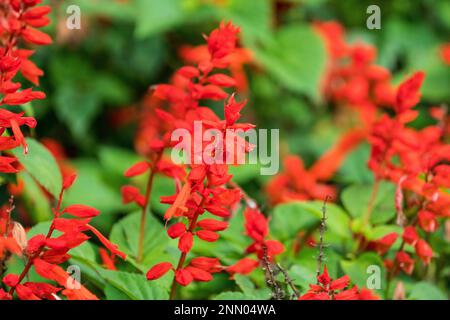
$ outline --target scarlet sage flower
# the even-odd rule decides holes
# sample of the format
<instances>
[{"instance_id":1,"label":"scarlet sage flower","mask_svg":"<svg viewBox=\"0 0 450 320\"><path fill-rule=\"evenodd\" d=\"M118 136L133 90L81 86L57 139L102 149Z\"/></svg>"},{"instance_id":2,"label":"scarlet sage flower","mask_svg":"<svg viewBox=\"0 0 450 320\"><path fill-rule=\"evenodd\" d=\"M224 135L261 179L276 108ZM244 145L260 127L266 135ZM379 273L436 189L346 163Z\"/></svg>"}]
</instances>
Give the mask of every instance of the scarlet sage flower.
<instances>
[{"instance_id":1,"label":"scarlet sage flower","mask_svg":"<svg viewBox=\"0 0 450 320\"><path fill-rule=\"evenodd\" d=\"M37 29L45 26L50 22L46 15L52 10L47 6L37 6L41 1L14 0L4 2L0 9L0 32L2 36L0 51L0 72L2 80L0 86L0 105L19 105L45 98L45 94L32 88L25 88L21 90L22 84L15 82L16 75L20 74L35 85L39 84L39 78L44 73L29 59L35 51L22 49L18 47L22 40L34 45L49 45L52 41L50 37ZM24 146L25 154L27 151L27 146L20 127L25 125L31 128L36 127L36 122L33 118L22 117L23 113L16 114L1 108L0 113L0 133L9 128L12 132L14 139L0 140L0 150L10 150L20 145ZM0 157L0 172L7 173L13 173L18 172L13 165L15 158Z\"/></svg>"},{"instance_id":2,"label":"scarlet sage flower","mask_svg":"<svg viewBox=\"0 0 450 320\"><path fill-rule=\"evenodd\" d=\"M425 240L421 239L417 229L419 228L429 233L436 231L439 225L438 218L448 218L448 211L446 207L450 202L450 197L443 190L447 184L446 176L449 171L449 148L445 141L445 131L438 127L433 125L420 129L409 128L408 123L415 119L418 113L414 108L420 101L420 92L425 76L424 72L416 72L401 83L396 90L396 98L392 106L395 112L393 116L383 114L372 126L369 140L372 146L369 167L374 173L376 180L389 180L397 185L397 195L401 195L397 208L404 203L409 206L407 209L416 213L409 225L406 223L402 238L402 244L390 269L393 274L400 269L407 273L411 273L415 260L403 251L403 246L413 246L417 256L426 264L430 263L433 256L433 250ZM378 240L373 248L381 255L385 254L390 248L393 237L391 234L388 238ZM404 194L422 199L416 204L403 198ZM424 180L423 176L432 178ZM436 117L436 109L433 113Z\"/></svg>"},{"instance_id":3,"label":"scarlet sage flower","mask_svg":"<svg viewBox=\"0 0 450 320\"><path fill-rule=\"evenodd\" d=\"M118 250L117 246L113 244L96 229L89 224L92 218L98 215L99 211L88 206L82 205L71 205L61 209L64 192L72 186L75 178L71 176L64 181L57 205L54 211L54 218L47 234L38 234L28 239L22 249L28 258L27 263L20 275L12 275L6 279L6 283L10 288L5 298L11 298L15 292L20 299L48 299L55 298L54 294L59 291L68 299L97 299L97 297L84 287L69 276L67 272L59 265L70 259L69 251L88 240L87 232L92 232L106 248L110 251L112 255L125 259L126 255ZM27 275L31 268L34 268L37 273L44 278L55 282L62 288L54 287L58 290L54 290L50 287L40 283L21 283ZM58 230L61 234L57 238L52 235ZM12 235L11 230L6 235ZM64 218L71 215L71 219ZM72 287L69 283L76 284Z\"/></svg>"},{"instance_id":4,"label":"scarlet sage flower","mask_svg":"<svg viewBox=\"0 0 450 320\"><path fill-rule=\"evenodd\" d=\"M359 290L356 286L350 289L346 289L350 283L350 278L346 275L335 280L331 279L325 266L322 274L317 277L318 284L310 284L310 288L308 292L298 298L301 300L376 300L380 299L369 290L365 289Z\"/></svg>"},{"instance_id":5,"label":"scarlet sage flower","mask_svg":"<svg viewBox=\"0 0 450 320\"><path fill-rule=\"evenodd\" d=\"M164 215L167 224L177 221L168 227L167 234L173 239L178 239L178 247L181 253L179 262L175 268L167 263L161 263L150 269L147 275L149 280L155 280L170 270L174 271L174 281L171 294L173 298L177 282L184 287L194 281L208 281L212 279L212 273L224 270L216 260L194 260L186 264L187 257L197 239L208 242L218 241L221 232L227 228L228 224L220 219L230 217L230 211L242 200L239 189L228 188L227 183L233 178L228 172L228 164L208 164L201 160L199 164L193 159L204 152L207 144L196 145L192 142L185 148L193 150L189 164L184 168L171 164L163 159L160 151L172 148L174 144L169 140L171 131L181 127L193 132L195 120L201 122L204 129L214 128L225 134L228 129L239 128L245 130L255 127L251 124L237 122L246 103L237 101L234 95L227 92L229 88L234 89L239 82L228 71L231 65L230 57L236 52L239 29L230 23L223 23L206 37L207 45L207 53L198 58L195 66L185 66L176 71L171 83L154 86L154 97L160 100L151 100L159 106L153 112L159 120L155 130L149 130L152 139L147 142L154 147L147 155L151 160L152 172L166 175L174 180L177 194L162 197L161 202L171 205ZM221 119L210 109L202 106L202 100L223 101L225 119ZM223 146L225 160L228 153L238 145L248 153L252 147L243 140L235 139L235 142ZM218 219L202 219L201 217L207 211ZM206 261L214 261L214 266L206 266Z\"/></svg>"}]
</instances>

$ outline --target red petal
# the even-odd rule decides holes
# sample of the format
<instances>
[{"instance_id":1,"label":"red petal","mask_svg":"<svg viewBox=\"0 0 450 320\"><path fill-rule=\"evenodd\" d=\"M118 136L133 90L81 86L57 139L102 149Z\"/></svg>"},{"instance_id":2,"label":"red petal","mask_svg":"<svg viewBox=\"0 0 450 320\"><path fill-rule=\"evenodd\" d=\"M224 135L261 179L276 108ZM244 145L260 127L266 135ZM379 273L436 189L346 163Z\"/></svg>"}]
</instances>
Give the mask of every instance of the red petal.
<instances>
[{"instance_id":1,"label":"red petal","mask_svg":"<svg viewBox=\"0 0 450 320\"><path fill-rule=\"evenodd\" d=\"M171 263L167 262L163 262L154 266L147 272L146 276L148 280L153 280L157 279L161 277L165 274L171 269L173 268Z\"/></svg>"}]
</instances>

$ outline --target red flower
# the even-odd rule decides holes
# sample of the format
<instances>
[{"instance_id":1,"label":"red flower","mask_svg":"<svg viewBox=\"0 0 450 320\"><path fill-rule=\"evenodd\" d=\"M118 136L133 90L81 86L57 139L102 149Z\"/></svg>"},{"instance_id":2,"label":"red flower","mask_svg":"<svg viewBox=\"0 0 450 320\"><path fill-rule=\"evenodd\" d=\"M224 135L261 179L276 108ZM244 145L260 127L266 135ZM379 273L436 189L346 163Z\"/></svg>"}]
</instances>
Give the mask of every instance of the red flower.
<instances>
[{"instance_id":1,"label":"red flower","mask_svg":"<svg viewBox=\"0 0 450 320\"><path fill-rule=\"evenodd\" d=\"M179 237L186 232L186 228L185 224L179 222L174 224L167 230L167 234L173 239L174 239Z\"/></svg>"},{"instance_id":2,"label":"red flower","mask_svg":"<svg viewBox=\"0 0 450 320\"><path fill-rule=\"evenodd\" d=\"M226 222L216 220L212 219L203 219L197 223L197 226L205 230L214 231L221 231L225 230L228 226L228 223Z\"/></svg>"},{"instance_id":3,"label":"red flower","mask_svg":"<svg viewBox=\"0 0 450 320\"><path fill-rule=\"evenodd\" d=\"M435 232L439 226L435 216L432 212L425 210L421 210L418 214L418 219L419 225L424 231L429 232Z\"/></svg>"},{"instance_id":4,"label":"red flower","mask_svg":"<svg viewBox=\"0 0 450 320\"><path fill-rule=\"evenodd\" d=\"M129 204L127 203L136 202L139 206L143 207L145 203L145 199L143 195L141 195L139 189L133 186L123 186L121 189L122 196L122 200L124 204Z\"/></svg>"},{"instance_id":5,"label":"red flower","mask_svg":"<svg viewBox=\"0 0 450 320\"><path fill-rule=\"evenodd\" d=\"M413 246L415 245L419 238L418 234L415 227L411 226L408 226L404 228L403 236L403 240L408 244L412 245Z\"/></svg>"},{"instance_id":6,"label":"red flower","mask_svg":"<svg viewBox=\"0 0 450 320\"><path fill-rule=\"evenodd\" d=\"M201 239L208 242L214 242L218 240L219 239L219 235L216 233L212 231L206 230L200 230L196 232L196 235Z\"/></svg>"},{"instance_id":7,"label":"red flower","mask_svg":"<svg viewBox=\"0 0 450 320\"><path fill-rule=\"evenodd\" d=\"M412 274L414 267L414 261L406 252L402 251L399 251L396 256L396 260L399 266L404 272L408 274Z\"/></svg>"},{"instance_id":8,"label":"red flower","mask_svg":"<svg viewBox=\"0 0 450 320\"><path fill-rule=\"evenodd\" d=\"M375 249L379 255L384 255L391 247L395 242L399 236L395 233L390 233L380 239L375 241Z\"/></svg>"},{"instance_id":9,"label":"red flower","mask_svg":"<svg viewBox=\"0 0 450 320\"><path fill-rule=\"evenodd\" d=\"M201 257L195 257L197 258L193 258L190 262L190 266L207 271L211 273L217 272L222 270L223 268L220 264L219 259L215 258Z\"/></svg>"},{"instance_id":10,"label":"red flower","mask_svg":"<svg viewBox=\"0 0 450 320\"><path fill-rule=\"evenodd\" d=\"M189 266L184 270L187 270L193 276L194 280L199 281L207 282L212 280L212 276L209 272L199 268L191 267L193 266Z\"/></svg>"},{"instance_id":11,"label":"red flower","mask_svg":"<svg viewBox=\"0 0 450 320\"><path fill-rule=\"evenodd\" d=\"M433 256L433 252L431 247L429 245L425 240L419 239L415 246L416 253L419 257L425 264L429 264Z\"/></svg>"},{"instance_id":12,"label":"red flower","mask_svg":"<svg viewBox=\"0 0 450 320\"><path fill-rule=\"evenodd\" d=\"M422 85L423 81L425 77L425 72L416 72L415 74L405 81L400 85L397 92L396 103L396 110L399 114L417 105L420 100L421 95L419 91Z\"/></svg>"},{"instance_id":13,"label":"red flower","mask_svg":"<svg viewBox=\"0 0 450 320\"><path fill-rule=\"evenodd\" d=\"M192 247L193 243L193 235L190 231L186 232L181 236L179 240L178 247L180 251L186 253L190 251Z\"/></svg>"},{"instance_id":14,"label":"red flower","mask_svg":"<svg viewBox=\"0 0 450 320\"><path fill-rule=\"evenodd\" d=\"M175 278L176 282L183 286L186 286L190 284L194 279L193 275L186 269L180 269L175 272Z\"/></svg>"},{"instance_id":15,"label":"red flower","mask_svg":"<svg viewBox=\"0 0 450 320\"><path fill-rule=\"evenodd\" d=\"M227 272L228 272L233 275L234 274L240 274L245 275L250 273L254 271L253 270L257 268L259 264L259 262L253 259L247 258L243 258L233 265L226 268Z\"/></svg>"},{"instance_id":16,"label":"red flower","mask_svg":"<svg viewBox=\"0 0 450 320\"><path fill-rule=\"evenodd\" d=\"M154 280L159 278L166 274L167 272L173 268L171 264L167 262L163 262L154 266L147 272L146 276L148 280Z\"/></svg>"},{"instance_id":17,"label":"red flower","mask_svg":"<svg viewBox=\"0 0 450 320\"><path fill-rule=\"evenodd\" d=\"M96 216L100 214L101 213L97 210L91 207L84 205L73 205L66 207L63 211L63 213L66 213L73 216L80 218L91 218Z\"/></svg>"},{"instance_id":18,"label":"red flower","mask_svg":"<svg viewBox=\"0 0 450 320\"><path fill-rule=\"evenodd\" d=\"M140 162L134 165L128 169L127 170L124 175L126 176L124 177L132 177L140 175L146 172L149 168L149 164L145 161L141 162Z\"/></svg>"},{"instance_id":19,"label":"red flower","mask_svg":"<svg viewBox=\"0 0 450 320\"><path fill-rule=\"evenodd\" d=\"M308 292L303 295L299 297L299 300L374 300L379 299L373 293L366 289L359 290L355 285L352 289L343 290L348 287L350 283L350 278L346 275L342 277L335 280L331 279L328 274L327 268L325 265L322 275L317 276L318 284L310 284L310 288Z\"/></svg>"}]
</instances>

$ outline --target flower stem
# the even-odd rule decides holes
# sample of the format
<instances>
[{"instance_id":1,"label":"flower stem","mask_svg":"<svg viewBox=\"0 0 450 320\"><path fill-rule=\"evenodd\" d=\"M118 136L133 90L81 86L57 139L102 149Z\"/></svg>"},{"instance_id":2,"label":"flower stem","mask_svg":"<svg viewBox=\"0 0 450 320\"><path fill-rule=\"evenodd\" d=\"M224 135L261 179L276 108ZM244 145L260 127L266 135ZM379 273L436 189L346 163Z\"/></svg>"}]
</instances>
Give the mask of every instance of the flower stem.
<instances>
[{"instance_id":1,"label":"flower stem","mask_svg":"<svg viewBox=\"0 0 450 320\"><path fill-rule=\"evenodd\" d=\"M324 234L327 228L326 223L327 218L326 216L327 212L326 208L327 204L331 197L330 196L326 196L324 200L323 206L322 209L322 217L320 223L320 238L318 248L319 246L319 254L317 258L317 262L316 277L318 279L321 273L324 256L324 250L325 246L324 241Z\"/></svg>"},{"instance_id":2,"label":"flower stem","mask_svg":"<svg viewBox=\"0 0 450 320\"><path fill-rule=\"evenodd\" d=\"M379 189L380 179L377 177L376 176L374 183L370 197L366 213L365 214L363 220L363 225L366 226L370 223L370 219L375 205L375 203Z\"/></svg>"},{"instance_id":3,"label":"flower stem","mask_svg":"<svg viewBox=\"0 0 450 320\"><path fill-rule=\"evenodd\" d=\"M203 198L201 202L198 206L196 211L189 225L188 230L187 232L191 232L192 233L196 226L197 221L200 214L200 210L199 210L203 205L207 197L203 196ZM175 273L179 270L183 268L187 255L188 254L183 252L180 257ZM177 284L175 276L172 282L170 294L170 300L174 299L176 294L176 290Z\"/></svg>"},{"instance_id":4,"label":"flower stem","mask_svg":"<svg viewBox=\"0 0 450 320\"><path fill-rule=\"evenodd\" d=\"M142 262L143 256L144 245L145 235L146 220L147 216L147 211L150 207L150 198L152 190L154 178L156 172L155 168L161 157L163 153L159 153L155 161L153 162L147 183L146 188L145 195L145 199L144 206L142 207L140 223L140 227L138 245L138 251L136 259L138 263Z\"/></svg>"}]
</instances>

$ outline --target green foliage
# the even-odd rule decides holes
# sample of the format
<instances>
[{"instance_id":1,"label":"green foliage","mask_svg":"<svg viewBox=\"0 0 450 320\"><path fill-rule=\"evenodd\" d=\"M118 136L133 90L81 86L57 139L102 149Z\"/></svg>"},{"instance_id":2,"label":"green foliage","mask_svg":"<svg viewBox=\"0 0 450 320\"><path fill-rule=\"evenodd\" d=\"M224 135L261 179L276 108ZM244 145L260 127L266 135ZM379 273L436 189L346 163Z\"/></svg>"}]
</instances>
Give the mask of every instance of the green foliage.
<instances>
[{"instance_id":1,"label":"green foliage","mask_svg":"<svg viewBox=\"0 0 450 320\"><path fill-rule=\"evenodd\" d=\"M394 196L395 198L395 185L387 182L381 182L379 185L377 194L375 199L371 216L371 223L376 224L386 223L394 218L396 214ZM373 190L373 185L352 185L344 190L341 196L342 202L347 210L353 218L360 218L366 213L371 197Z\"/></svg>"},{"instance_id":2,"label":"green foliage","mask_svg":"<svg viewBox=\"0 0 450 320\"><path fill-rule=\"evenodd\" d=\"M140 265L135 260L137 255L139 236L139 229L141 216L140 212L135 212L122 219L113 226L110 236L110 240L119 246L119 249L129 255L127 260L143 271L147 271L148 267L156 263L163 261L167 258L164 253L170 243L162 224L149 214L147 214L144 243L144 256Z\"/></svg>"},{"instance_id":3,"label":"green foliage","mask_svg":"<svg viewBox=\"0 0 450 320\"><path fill-rule=\"evenodd\" d=\"M55 198L57 199L62 187L62 178L57 164L51 153L42 144L31 138L26 139L28 146L28 153L24 154L22 146L13 150L13 154L17 157L20 162L25 168L28 173Z\"/></svg>"},{"instance_id":4,"label":"green foliage","mask_svg":"<svg viewBox=\"0 0 450 320\"><path fill-rule=\"evenodd\" d=\"M107 300L165 300L169 298L168 288L164 288L156 282L147 281L144 275L118 271L103 270L101 273L106 282L105 293Z\"/></svg>"},{"instance_id":5,"label":"green foliage","mask_svg":"<svg viewBox=\"0 0 450 320\"><path fill-rule=\"evenodd\" d=\"M422 281L424 282L419 282L415 284L412 288L410 293L408 296L409 299L418 300L447 300L447 296L438 288L433 284L428 282Z\"/></svg>"},{"instance_id":6,"label":"green foliage","mask_svg":"<svg viewBox=\"0 0 450 320\"><path fill-rule=\"evenodd\" d=\"M319 100L319 83L325 68L326 55L324 45L317 34L312 31L311 27L299 24L284 27L275 33L274 37L269 41L263 49L257 47L255 52L257 57L271 75L284 86L293 91L299 93L303 93L316 100Z\"/></svg>"}]
</instances>

